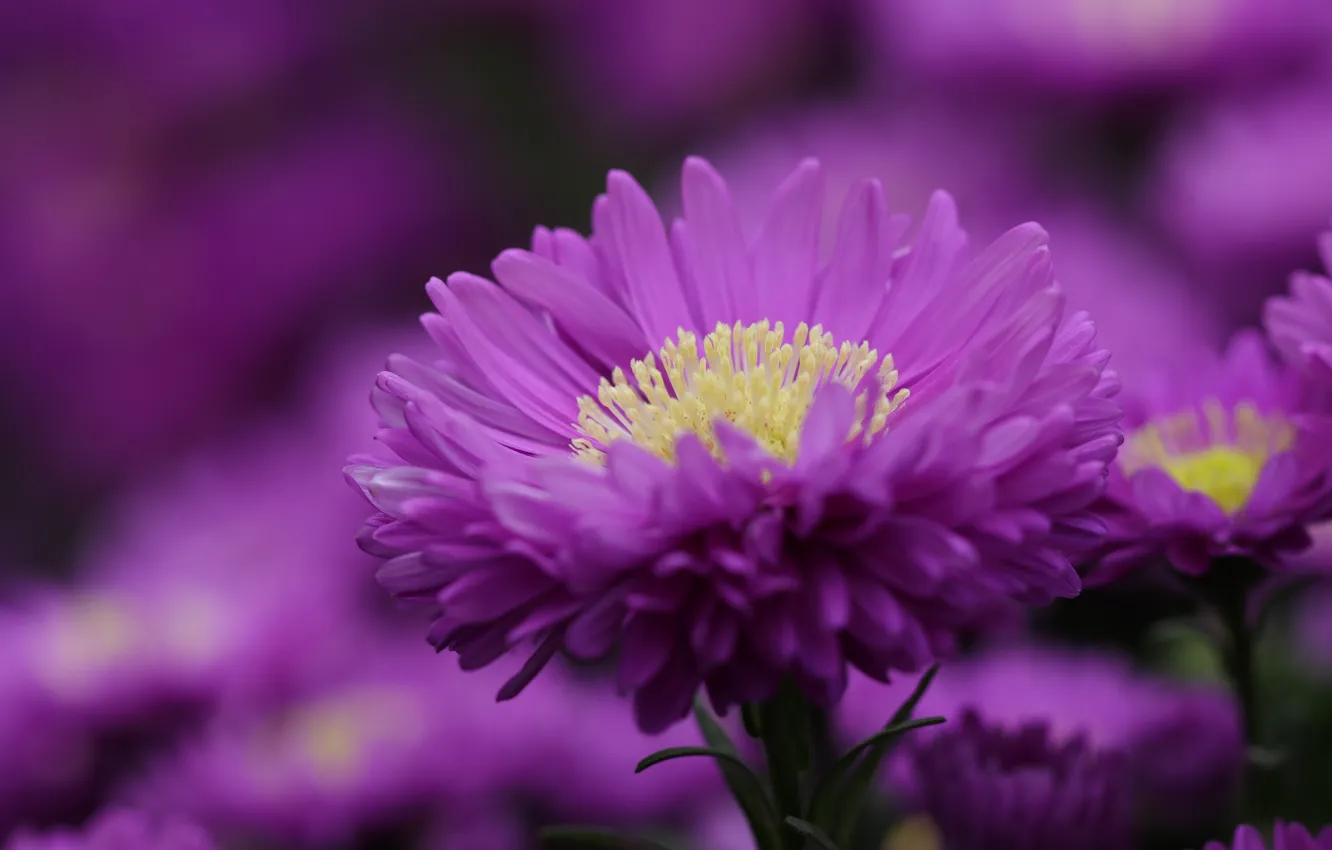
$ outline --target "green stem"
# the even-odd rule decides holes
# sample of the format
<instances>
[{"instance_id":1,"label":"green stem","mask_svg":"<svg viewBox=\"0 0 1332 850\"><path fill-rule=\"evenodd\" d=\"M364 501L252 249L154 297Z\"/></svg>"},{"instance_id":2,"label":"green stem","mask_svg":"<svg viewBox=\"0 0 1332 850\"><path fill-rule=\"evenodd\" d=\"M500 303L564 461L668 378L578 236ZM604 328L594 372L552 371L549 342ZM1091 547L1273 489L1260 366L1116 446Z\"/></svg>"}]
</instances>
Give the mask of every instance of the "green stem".
<instances>
[{"instance_id":1,"label":"green stem","mask_svg":"<svg viewBox=\"0 0 1332 850\"><path fill-rule=\"evenodd\" d=\"M1261 567L1250 559L1239 557L1223 557L1214 559L1208 574L1199 580L1200 589L1226 629L1226 639L1222 651L1227 672L1239 704L1246 751L1245 770L1242 791L1245 812L1251 814L1263 808L1268 768L1254 757L1263 750L1263 723L1255 660L1256 645L1260 636L1249 621L1249 607L1252 591L1265 574Z\"/></svg>"},{"instance_id":2,"label":"green stem","mask_svg":"<svg viewBox=\"0 0 1332 850\"><path fill-rule=\"evenodd\" d=\"M773 789L779 819L783 820L788 817L801 818L805 816L802 788L804 774L809 770L811 759L812 720L811 707L799 690L787 684L778 694L758 705L753 713L757 715L759 736L764 749L769 779ZM800 850L804 843L804 838L794 830L784 828L782 839L785 850Z\"/></svg>"}]
</instances>

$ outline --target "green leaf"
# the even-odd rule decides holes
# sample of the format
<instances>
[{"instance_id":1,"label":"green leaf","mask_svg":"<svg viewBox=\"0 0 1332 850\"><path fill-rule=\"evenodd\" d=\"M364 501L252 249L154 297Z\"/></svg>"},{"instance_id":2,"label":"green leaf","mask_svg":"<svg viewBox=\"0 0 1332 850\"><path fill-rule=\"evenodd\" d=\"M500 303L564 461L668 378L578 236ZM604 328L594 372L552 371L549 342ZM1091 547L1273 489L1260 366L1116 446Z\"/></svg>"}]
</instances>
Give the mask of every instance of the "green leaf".
<instances>
[{"instance_id":1,"label":"green leaf","mask_svg":"<svg viewBox=\"0 0 1332 850\"><path fill-rule=\"evenodd\" d=\"M816 790L810 806L810 815L814 822L829 830L836 829L839 816L845 814L839 804L847 796L841 793L848 776L857 777L852 772L857 766L858 758L868 750L876 749L860 766L871 782L879 764L896 738L913 729L945 723L944 717L930 717L897 723L865 739L841 756L828 770ZM875 759L873 766L869 768L869 759Z\"/></svg>"},{"instance_id":2,"label":"green leaf","mask_svg":"<svg viewBox=\"0 0 1332 850\"><path fill-rule=\"evenodd\" d=\"M726 731L712 714L701 696L694 703L694 716L706 743L713 749L734 756L736 761L718 759L718 764L729 790L740 806L754 834L757 850L780 850L782 840L781 829L768 793L761 779L739 758L737 749Z\"/></svg>"},{"instance_id":3,"label":"green leaf","mask_svg":"<svg viewBox=\"0 0 1332 850\"><path fill-rule=\"evenodd\" d=\"M540 843L554 850L669 850L665 846L649 839L625 835L601 828L571 825L562 825L543 828L537 832Z\"/></svg>"},{"instance_id":4,"label":"green leaf","mask_svg":"<svg viewBox=\"0 0 1332 850\"><path fill-rule=\"evenodd\" d=\"M710 757L730 762L746 771L752 772L746 763L735 753L709 747L685 746L679 746L662 749L643 758L635 768L635 773L640 773L655 765L672 760L689 757Z\"/></svg>"},{"instance_id":5,"label":"green leaf","mask_svg":"<svg viewBox=\"0 0 1332 850\"><path fill-rule=\"evenodd\" d=\"M877 741L855 767L844 767L842 776L838 777L835 785L826 789L822 784L814 796L820 808L816 811L811 804L811 818L834 836L840 845L849 843L852 831L859 817L880 764L887 755L897 735L873 736ZM939 666L936 662L921 676L912 692L890 719L883 731L887 732L909 721L916 708L938 673ZM836 763L830 773L838 769Z\"/></svg>"},{"instance_id":6,"label":"green leaf","mask_svg":"<svg viewBox=\"0 0 1332 850\"><path fill-rule=\"evenodd\" d=\"M746 733L752 738L757 739L761 738L761 727L757 706L747 703L742 706L741 711L742 720Z\"/></svg>"},{"instance_id":7,"label":"green leaf","mask_svg":"<svg viewBox=\"0 0 1332 850\"><path fill-rule=\"evenodd\" d=\"M936 676L940 665L936 662L922 675L913 691L894 714L885 728L902 723L911 718L916 708Z\"/></svg>"},{"instance_id":8,"label":"green leaf","mask_svg":"<svg viewBox=\"0 0 1332 850\"><path fill-rule=\"evenodd\" d=\"M786 824L797 832L816 843L824 850L840 850L837 846L822 829L812 823L789 815L785 820Z\"/></svg>"}]
</instances>

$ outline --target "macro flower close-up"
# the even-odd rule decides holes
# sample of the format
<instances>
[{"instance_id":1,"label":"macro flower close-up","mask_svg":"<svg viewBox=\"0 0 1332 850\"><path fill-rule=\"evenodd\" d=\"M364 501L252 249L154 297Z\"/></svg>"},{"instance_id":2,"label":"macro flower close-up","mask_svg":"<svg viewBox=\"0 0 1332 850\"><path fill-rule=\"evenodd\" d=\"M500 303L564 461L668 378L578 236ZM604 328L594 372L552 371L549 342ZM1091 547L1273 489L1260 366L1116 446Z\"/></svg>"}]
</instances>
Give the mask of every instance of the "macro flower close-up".
<instances>
[{"instance_id":1,"label":"macro flower close-up","mask_svg":"<svg viewBox=\"0 0 1332 850\"><path fill-rule=\"evenodd\" d=\"M878 679L920 668L949 649L952 634L997 597L1039 602L1077 594L1081 584L1068 555L1093 543L1100 528L1090 511L1119 440L1116 383L1085 314L1066 314L1040 227L1020 225L986 247L970 251L951 198L938 192L918 227L891 213L877 180L860 182L844 199L832 251L821 254L822 167L806 160L781 185L758 233L743 233L723 179L703 160L690 159L683 168L683 217L667 228L643 190L624 172L612 172L593 210L593 236L538 228L531 251L507 250L491 266L500 285L461 272L427 288L439 311L422 320L444 355L431 366L401 359L378 381L375 402L386 426L379 435L402 462L353 464L348 474L380 511L362 534L366 550L388 558L379 578L396 595L436 597L440 613L429 635L436 647L456 649L465 668L484 666L514 646L534 641L530 663L502 692L511 697L560 649L594 659L619 646L619 678L645 731L659 731L686 714L701 684L718 710L770 697L788 675L818 704L838 700L850 665Z\"/></svg>"},{"instance_id":2,"label":"macro flower close-up","mask_svg":"<svg viewBox=\"0 0 1332 850\"><path fill-rule=\"evenodd\" d=\"M0 582L0 850L1332 850L1332 754L1332 8L1326 0L126 0L0 4Z\"/></svg>"},{"instance_id":3,"label":"macro flower close-up","mask_svg":"<svg viewBox=\"0 0 1332 850\"><path fill-rule=\"evenodd\" d=\"M1163 555L1179 571L1194 576L1205 574L1216 557L1243 556L1275 569L1310 545L1308 525L1327 517L1332 508L1331 423L1326 417L1304 411L1300 381L1271 356L1261 336L1245 331L1234 338L1222 358L1184 353L1151 381L1125 393L1125 441L1112 467L1102 511L1110 528L1097 570L1102 580Z\"/></svg>"}]
</instances>

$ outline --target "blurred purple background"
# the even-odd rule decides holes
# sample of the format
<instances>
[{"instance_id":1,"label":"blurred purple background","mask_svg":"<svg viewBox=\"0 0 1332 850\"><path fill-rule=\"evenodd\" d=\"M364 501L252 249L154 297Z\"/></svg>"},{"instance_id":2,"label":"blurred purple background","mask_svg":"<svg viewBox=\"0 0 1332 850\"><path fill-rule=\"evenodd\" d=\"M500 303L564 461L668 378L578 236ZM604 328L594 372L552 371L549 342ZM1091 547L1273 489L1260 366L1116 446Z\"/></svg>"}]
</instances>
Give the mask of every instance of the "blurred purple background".
<instances>
[{"instance_id":1,"label":"blurred purple background","mask_svg":"<svg viewBox=\"0 0 1332 850\"><path fill-rule=\"evenodd\" d=\"M607 168L628 167L671 208L681 155L709 155L754 216L800 157L821 156L834 194L862 175L881 178L897 211L919 212L933 188L950 189L977 239L1035 217L1051 230L1055 266L1073 304L1091 312L1127 383L1191 346L1221 346L1297 268L1316 267L1315 236L1332 221L1332 5L1325 0L706 0L228 0L55 0L0 8L0 480L0 845L13 826L76 823L110 803L188 815L234 847L527 848L536 824L572 819L631 825L682 845L735 846L716 770L685 761L633 778L633 763L660 743L642 738L598 671L571 668L497 708L494 678L433 657L413 619L385 602L353 538L366 509L340 479L343 457L370 448L369 389L388 352L419 350L424 282L457 269L485 273L491 258L541 224L584 229ZM1130 653L1141 648L1113 629L1096 637ZM1043 643L1078 637L1058 624L1037 630ZM892 713L885 694L857 704ZM677 728L667 744L693 741L693 729Z\"/></svg>"}]
</instances>

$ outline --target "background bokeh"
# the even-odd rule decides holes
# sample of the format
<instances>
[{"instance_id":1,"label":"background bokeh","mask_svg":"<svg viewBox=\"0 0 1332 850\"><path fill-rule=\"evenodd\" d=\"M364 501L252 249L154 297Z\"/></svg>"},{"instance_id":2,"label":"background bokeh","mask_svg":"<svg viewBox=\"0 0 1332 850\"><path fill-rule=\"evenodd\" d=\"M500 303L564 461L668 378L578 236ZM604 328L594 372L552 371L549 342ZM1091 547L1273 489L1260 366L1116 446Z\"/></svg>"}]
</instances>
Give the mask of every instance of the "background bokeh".
<instances>
[{"instance_id":1,"label":"background bokeh","mask_svg":"<svg viewBox=\"0 0 1332 850\"><path fill-rule=\"evenodd\" d=\"M1300 268L1317 268L1316 235L1332 221L1332 3L1316 0L193 0L56 0L0 7L0 688L0 840L14 826L76 823L109 803L187 814L236 847L525 848L536 824L575 819L641 828L684 846L745 847L711 765L681 761L633 778L633 763L662 742L644 739L597 670L567 668L499 707L492 674L463 674L419 640L419 619L387 603L353 537L367 509L340 478L345 456L371 449L370 385L389 352L420 350L425 281L458 269L482 273L502 248L526 243L535 224L584 229L608 168L627 168L672 209L681 157L701 152L726 175L745 216L758 217L774 186L806 155L824 159L833 195L861 176L879 176L896 210L919 214L933 188L949 189L978 240L1034 217L1051 231L1055 267L1073 305L1091 311L1126 383L1195 345L1218 347ZM1233 760L1234 717L1204 639L1169 624L1188 604L1147 580L1100 591L1010 624L943 689L941 706L1004 690L989 680L1030 682L1004 709L1145 751L1141 786L1184 790L1186 800L1151 818L1150 839L1164 848L1219 835ZM1332 643L1322 594L1308 601L1270 649L1272 685L1286 695L1271 722L1311 745L1286 815L1320 823L1332 817ZM849 699L846 734L872 730L901 693L864 684ZM1180 721L1211 736L1177 760L1160 756Z\"/></svg>"}]
</instances>

